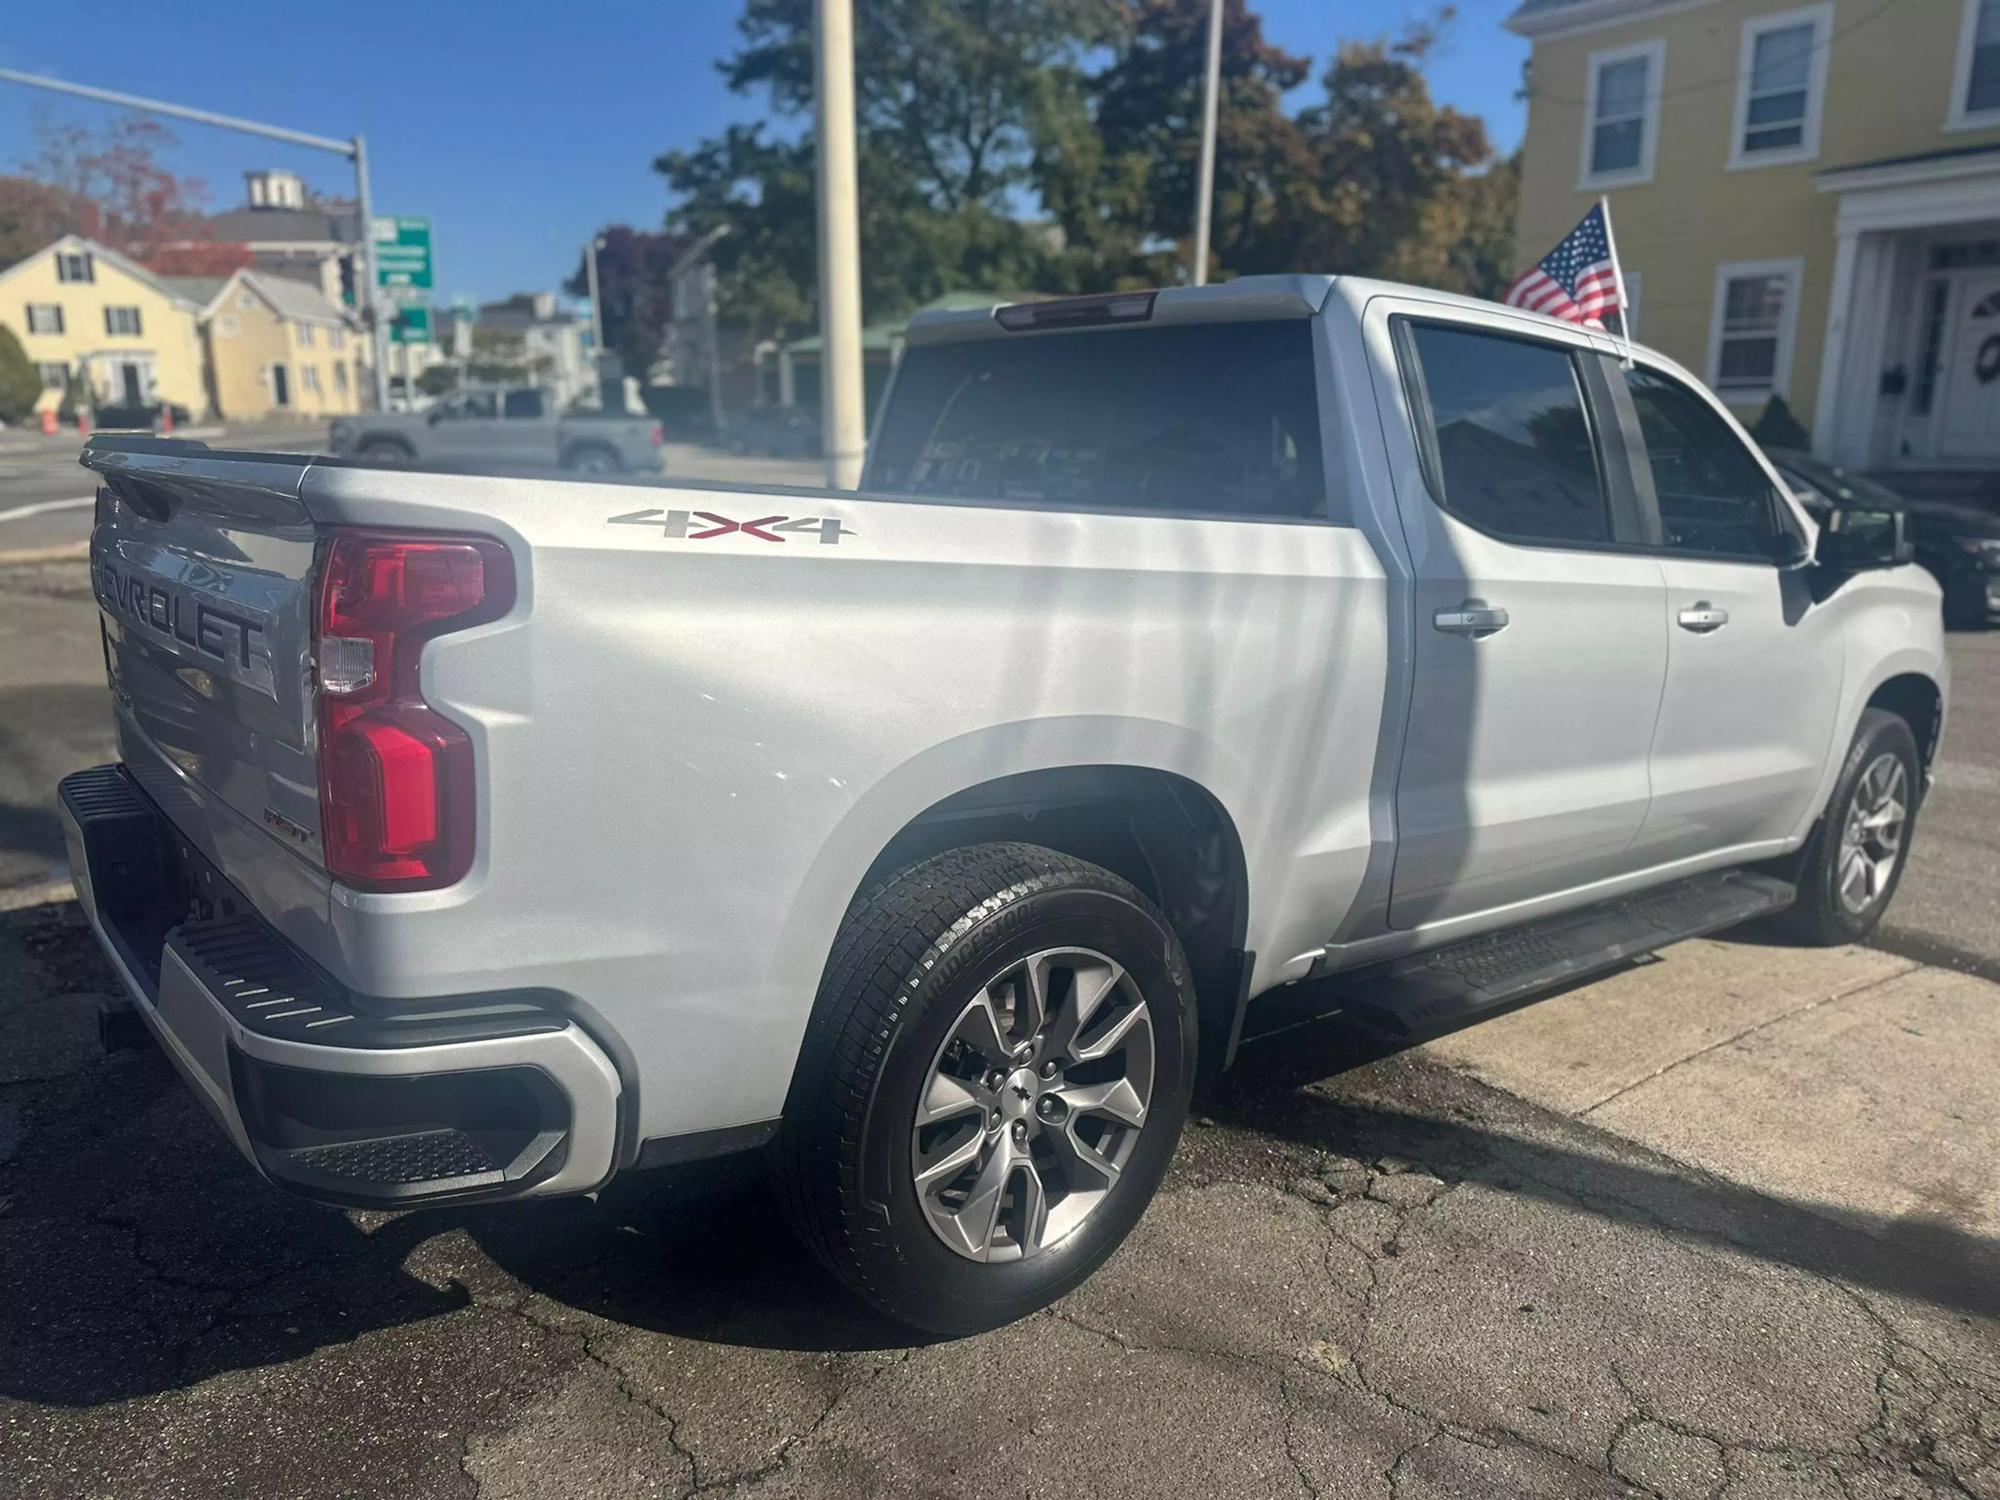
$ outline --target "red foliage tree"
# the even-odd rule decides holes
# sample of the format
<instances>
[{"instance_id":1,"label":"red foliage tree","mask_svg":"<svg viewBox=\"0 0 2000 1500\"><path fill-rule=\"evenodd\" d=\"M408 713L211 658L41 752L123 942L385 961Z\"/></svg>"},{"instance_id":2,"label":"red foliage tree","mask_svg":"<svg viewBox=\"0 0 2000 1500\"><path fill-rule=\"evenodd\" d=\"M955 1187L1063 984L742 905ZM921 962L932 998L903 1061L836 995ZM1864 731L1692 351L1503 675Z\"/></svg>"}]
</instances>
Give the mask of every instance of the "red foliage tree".
<instances>
[{"instance_id":1,"label":"red foliage tree","mask_svg":"<svg viewBox=\"0 0 2000 1500\"><path fill-rule=\"evenodd\" d=\"M164 274L221 275L250 263L246 247L208 242L200 234L207 192L201 179L172 173L159 160L177 141L171 130L157 121L136 115L122 117L97 130L43 116L36 122L36 156L26 165L29 176L61 195L67 206L65 231L82 234Z\"/></svg>"}]
</instances>

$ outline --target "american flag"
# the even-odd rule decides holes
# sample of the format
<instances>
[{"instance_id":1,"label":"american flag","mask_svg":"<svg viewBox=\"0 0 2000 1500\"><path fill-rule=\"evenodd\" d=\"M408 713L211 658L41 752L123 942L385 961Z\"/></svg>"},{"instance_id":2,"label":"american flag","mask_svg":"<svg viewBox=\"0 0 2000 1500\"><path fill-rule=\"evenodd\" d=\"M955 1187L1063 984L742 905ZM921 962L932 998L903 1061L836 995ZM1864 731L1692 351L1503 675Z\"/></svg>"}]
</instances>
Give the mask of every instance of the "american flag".
<instances>
[{"instance_id":1,"label":"american flag","mask_svg":"<svg viewBox=\"0 0 2000 1500\"><path fill-rule=\"evenodd\" d=\"M1618 285L1605 207L1600 201L1563 240L1536 265L1517 278L1505 291L1503 302L1592 327L1603 327L1602 314L1620 308Z\"/></svg>"}]
</instances>

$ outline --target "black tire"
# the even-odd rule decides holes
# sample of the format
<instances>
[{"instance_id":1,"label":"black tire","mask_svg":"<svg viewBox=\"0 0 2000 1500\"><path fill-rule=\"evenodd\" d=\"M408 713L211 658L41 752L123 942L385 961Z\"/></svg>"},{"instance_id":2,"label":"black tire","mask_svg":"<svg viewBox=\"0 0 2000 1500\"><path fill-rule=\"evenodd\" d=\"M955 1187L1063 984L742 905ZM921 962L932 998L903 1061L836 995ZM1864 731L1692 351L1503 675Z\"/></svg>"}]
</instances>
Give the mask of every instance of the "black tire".
<instances>
[{"instance_id":1,"label":"black tire","mask_svg":"<svg viewBox=\"0 0 2000 1500\"><path fill-rule=\"evenodd\" d=\"M565 458L563 467L571 472L599 474L616 474L621 472L622 466L615 451L601 444L589 443L574 446Z\"/></svg>"},{"instance_id":2,"label":"black tire","mask_svg":"<svg viewBox=\"0 0 2000 1500\"><path fill-rule=\"evenodd\" d=\"M1134 887L1109 871L1039 846L999 842L949 851L908 869L855 901L832 949L796 1072L774 1158L781 1200L794 1231L822 1265L871 1304L899 1322L950 1335L983 1331L1037 1311L1081 1283L1115 1251L1144 1211L1167 1168L1185 1120L1196 1064L1196 998L1180 942L1160 912ZM1116 1182L1071 1233L1031 1256L998 1265L975 1262L946 1247L919 1205L909 1147L919 1094L929 1083L932 1064L968 998L1012 962L1065 942L1089 947L1123 965L1141 992L1155 1038L1151 1105Z\"/></svg>"},{"instance_id":3,"label":"black tire","mask_svg":"<svg viewBox=\"0 0 2000 1500\"><path fill-rule=\"evenodd\" d=\"M1797 900L1780 920L1781 928L1794 940L1810 946L1831 946L1862 941L1873 931L1892 900L1908 862L1909 843L1914 835L1922 782L1922 770L1915 738L1907 721L1894 713L1872 708L1864 711L1825 811L1801 855L1796 874ZM1866 771L1885 753L1899 758L1909 790L1908 811L1901 830L1900 850L1884 885L1862 912L1851 911L1839 893L1842 833Z\"/></svg>"}]
</instances>

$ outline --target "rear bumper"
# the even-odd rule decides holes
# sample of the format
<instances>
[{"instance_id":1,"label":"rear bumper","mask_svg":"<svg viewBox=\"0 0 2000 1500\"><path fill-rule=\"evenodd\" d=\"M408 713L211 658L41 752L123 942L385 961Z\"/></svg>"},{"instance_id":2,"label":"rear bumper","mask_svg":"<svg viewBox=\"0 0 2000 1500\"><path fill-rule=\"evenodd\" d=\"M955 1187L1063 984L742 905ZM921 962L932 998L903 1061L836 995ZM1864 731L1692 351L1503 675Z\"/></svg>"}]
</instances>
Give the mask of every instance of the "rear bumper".
<instances>
[{"instance_id":1,"label":"rear bumper","mask_svg":"<svg viewBox=\"0 0 2000 1500\"><path fill-rule=\"evenodd\" d=\"M619 1074L601 1048L575 1023L537 994L384 1002L346 990L265 924L217 872L189 847L120 766L104 766L63 779L59 803L78 898L137 1011L218 1123L259 1171L279 1184L324 1201L385 1207L545 1196L590 1190L610 1177L617 1161Z\"/></svg>"}]
</instances>

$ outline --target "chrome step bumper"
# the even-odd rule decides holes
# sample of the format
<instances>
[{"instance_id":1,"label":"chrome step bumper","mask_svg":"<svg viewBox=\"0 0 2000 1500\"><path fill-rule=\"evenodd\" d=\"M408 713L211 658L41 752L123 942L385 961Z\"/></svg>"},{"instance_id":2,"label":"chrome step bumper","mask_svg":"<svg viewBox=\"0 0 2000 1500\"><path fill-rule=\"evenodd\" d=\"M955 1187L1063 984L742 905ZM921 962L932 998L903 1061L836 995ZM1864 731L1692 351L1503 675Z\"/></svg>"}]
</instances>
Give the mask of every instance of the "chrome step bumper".
<instances>
[{"instance_id":1,"label":"chrome step bumper","mask_svg":"<svg viewBox=\"0 0 2000 1500\"><path fill-rule=\"evenodd\" d=\"M139 1015L239 1150L270 1179L314 1198L379 1207L553 1195L591 1190L613 1174L621 1083L606 1053L546 995L475 996L389 1002L355 994L315 967L259 918L217 873L174 837L171 826L119 765L74 773L59 786L59 804L77 896Z\"/></svg>"}]
</instances>

